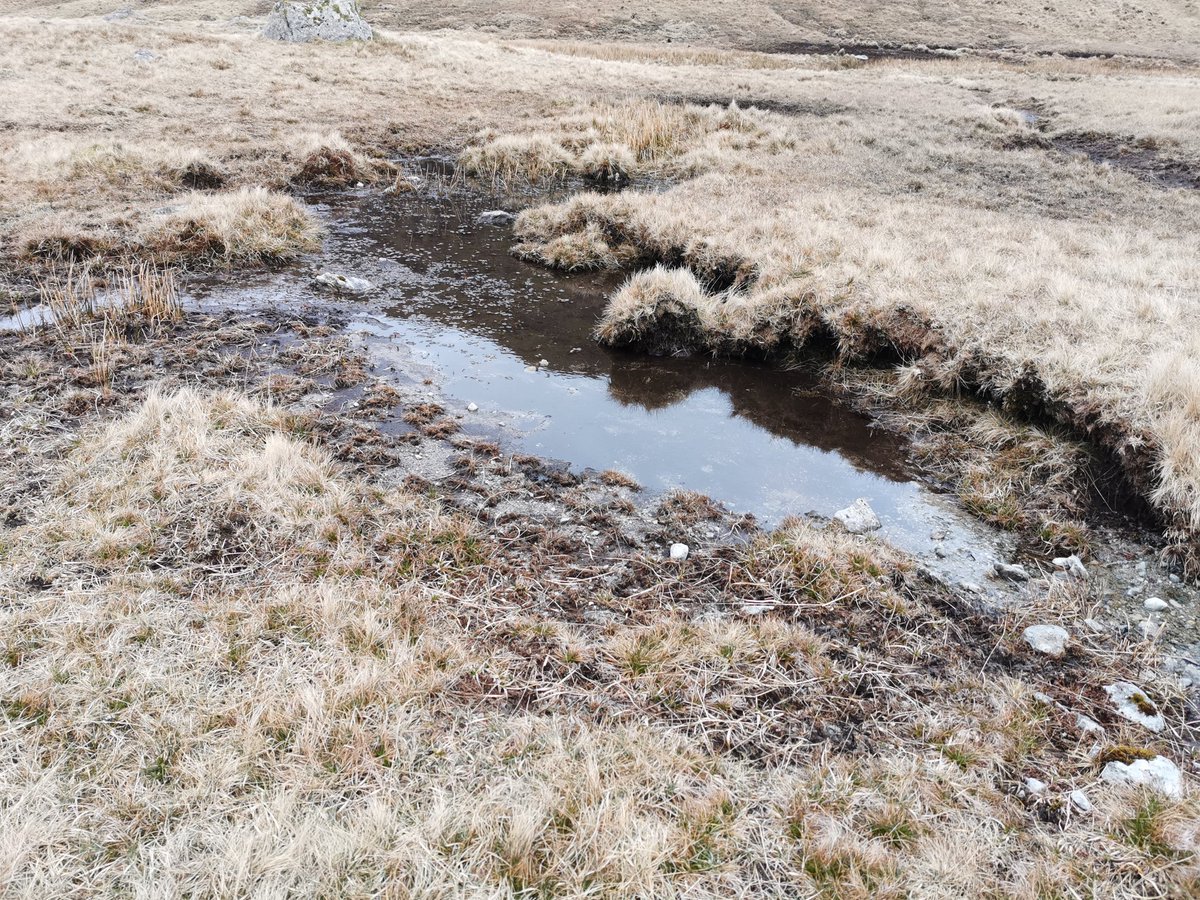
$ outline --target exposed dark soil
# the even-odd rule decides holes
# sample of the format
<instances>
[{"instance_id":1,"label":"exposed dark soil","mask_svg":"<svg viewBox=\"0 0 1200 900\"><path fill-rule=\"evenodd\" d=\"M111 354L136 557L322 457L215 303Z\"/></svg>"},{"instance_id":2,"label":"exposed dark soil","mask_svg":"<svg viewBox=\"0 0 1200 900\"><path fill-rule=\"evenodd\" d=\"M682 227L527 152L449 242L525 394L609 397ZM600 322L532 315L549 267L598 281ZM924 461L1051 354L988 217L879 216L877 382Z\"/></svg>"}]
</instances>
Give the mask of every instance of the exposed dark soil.
<instances>
[{"instance_id":1,"label":"exposed dark soil","mask_svg":"<svg viewBox=\"0 0 1200 900\"><path fill-rule=\"evenodd\" d=\"M1173 158L1151 143L1134 138L1093 132L1062 134L1049 139L1049 145L1055 150L1069 154L1082 154L1098 165L1106 165L1128 172L1143 181L1165 189L1200 189L1200 164Z\"/></svg>"},{"instance_id":2,"label":"exposed dark soil","mask_svg":"<svg viewBox=\"0 0 1200 900\"><path fill-rule=\"evenodd\" d=\"M658 95L655 99L662 103L683 104L692 104L702 106L714 105L727 107L733 103L744 109L753 108L783 115L825 117L849 112L851 108L845 105L826 100L781 101L758 97L696 93L694 94L668 94Z\"/></svg>"},{"instance_id":3,"label":"exposed dark soil","mask_svg":"<svg viewBox=\"0 0 1200 900\"><path fill-rule=\"evenodd\" d=\"M826 55L864 57L866 61L893 59L920 60L940 60L951 59L958 55L957 48L925 47L906 45L888 45L857 43L841 44L800 41L795 41L754 48L768 53L802 55Z\"/></svg>"}]
</instances>

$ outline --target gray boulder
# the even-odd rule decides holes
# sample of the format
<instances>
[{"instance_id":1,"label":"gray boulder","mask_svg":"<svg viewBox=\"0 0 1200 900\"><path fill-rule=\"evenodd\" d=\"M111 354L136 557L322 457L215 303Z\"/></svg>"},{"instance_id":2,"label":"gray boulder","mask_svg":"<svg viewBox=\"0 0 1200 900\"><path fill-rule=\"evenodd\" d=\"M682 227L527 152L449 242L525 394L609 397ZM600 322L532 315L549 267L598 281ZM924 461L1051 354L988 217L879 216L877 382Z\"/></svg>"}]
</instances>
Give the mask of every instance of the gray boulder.
<instances>
[{"instance_id":1,"label":"gray boulder","mask_svg":"<svg viewBox=\"0 0 1200 900\"><path fill-rule=\"evenodd\" d=\"M264 37L289 42L368 40L372 39L372 29L361 15L358 0L308 0L304 2L290 2L282 0L275 3L263 30Z\"/></svg>"}]
</instances>

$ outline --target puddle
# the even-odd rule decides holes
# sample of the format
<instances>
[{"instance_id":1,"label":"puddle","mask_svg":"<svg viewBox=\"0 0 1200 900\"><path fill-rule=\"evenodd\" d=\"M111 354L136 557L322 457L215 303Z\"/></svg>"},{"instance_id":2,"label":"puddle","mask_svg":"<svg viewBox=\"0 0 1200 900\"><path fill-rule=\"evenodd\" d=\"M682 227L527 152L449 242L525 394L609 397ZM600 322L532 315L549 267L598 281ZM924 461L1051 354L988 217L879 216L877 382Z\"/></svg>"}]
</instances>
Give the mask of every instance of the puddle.
<instances>
[{"instance_id":1,"label":"puddle","mask_svg":"<svg viewBox=\"0 0 1200 900\"><path fill-rule=\"evenodd\" d=\"M812 42L785 42L766 48L763 52L775 54L803 55L848 56L856 58L865 62L889 59L914 60L937 60L954 59L962 54L958 48L941 47L930 47L921 45L882 46L875 44L839 44Z\"/></svg>"},{"instance_id":2,"label":"puddle","mask_svg":"<svg viewBox=\"0 0 1200 900\"><path fill-rule=\"evenodd\" d=\"M700 491L771 526L788 516L813 512L827 517L860 496L868 499L885 525L880 535L954 580L982 583L992 561L1012 553L1011 540L984 527L920 484L906 467L904 443L833 400L810 374L750 363L702 358L651 358L598 346L589 336L595 321L620 277L609 274L564 276L512 258L510 229L474 225L480 207L472 203L351 195L316 205L332 226L324 255L306 270L207 285L195 298L204 309L257 305L284 308L328 304L369 347L377 371L428 372L451 404L480 407L465 420L470 431L492 431L508 449L567 462L575 468L616 469L632 475L652 493L678 487ZM369 279L375 289L363 299L336 300L317 291L310 279L323 268Z\"/></svg>"},{"instance_id":3,"label":"puddle","mask_svg":"<svg viewBox=\"0 0 1200 900\"><path fill-rule=\"evenodd\" d=\"M53 322L53 316L45 306L36 305L19 309L8 315L0 316L0 331L19 331L39 327Z\"/></svg>"},{"instance_id":4,"label":"puddle","mask_svg":"<svg viewBox=\"0 0 1200 900\"><path fill-rule=\"evenodd\" d=\"M788 116L821 118L850 112L852 108L826 99L798 100L784 101L744 94L725 94L691 93L689 94L659 94L656 98L660 103L675 104L691 104L706 107L712 105L727 107L735 103L742 109L756 109Z\"/></svg>"}]
</instances>

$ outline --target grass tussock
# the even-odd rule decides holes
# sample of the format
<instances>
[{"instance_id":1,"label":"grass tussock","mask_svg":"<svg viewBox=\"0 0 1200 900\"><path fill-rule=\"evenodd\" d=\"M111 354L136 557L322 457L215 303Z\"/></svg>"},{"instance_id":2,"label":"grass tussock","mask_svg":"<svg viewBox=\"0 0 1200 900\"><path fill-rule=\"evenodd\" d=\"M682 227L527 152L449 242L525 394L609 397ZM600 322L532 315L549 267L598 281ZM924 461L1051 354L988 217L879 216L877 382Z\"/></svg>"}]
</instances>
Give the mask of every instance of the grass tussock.
<instances>
[{"instance_id":1,"label":"grass tussock","mask_svg":"<svg viewBox=\"0 0 1200 900\"><path fill-rule=\"evenodd\" d=\"M351 187L360 183L371 183L379 180L383 167L359 153L339 134L335 132L325 135L308 135L302 140L296 153L299 161L289 180L292 185L303 187L328 188Z\"/></svg>"},{"instance_id":2,"label":"grass tussock","mask_svg":"<svg viewBox=\"0 0 1200 900\"><path fill-rule=\"evenodd\" d=\"M767 120L763 113L740 110L734 103L727 107L672 104L646 100L620 104L597 104L559 120L556 130L524 134L481 133L459 156L459 166L469 175L503 185L561 180L573 174L604 185L621 186L640 174L665 175L694 174L706 167L713 157L751 148L774 154L792 145L785 131Z\"/></svg>"},{"instance_id":3,"label":"grass tussock","mask_svg":"<svg viewBox=\"0 0 1200 900\"><path fill-rule=\"evenodd\" d=\"M224 264L285 261L319 247L320 229L309 213L292 198L260 188L246 188L235 192L191 195L184 200L182 208L159 221L145 238L146 245L163 257L184 260L207 260Z\"/></svg>"},{"instance_id":4,"label":"grass tussock","mask_svg":"<svg viewBox=\"0 0 1200 900\"><path fill-rule=\"evenodd\" d=\"M667 566L656 553L633 555L618 578L599 586L589 566L519 556L431 498L354 479L303 434L300 421L237 395L157 392L132 411L94 426L53 470L30 521L0 532L0 639L5 650L0 689L6 737L0 824L12 840L3 858L11 889L34 894L84 882L112 894L156 883L166 869L183 892L280 893L301 884L326 894L405 892L641 896L738 894L971 895L983 884L1033 896L1059 877L1086 893L1186 892L1196 885L1195 801L1153 798L1094 782L1078 735L1031 697L1035 685L1004 672L995 634L975 635L970 620L944 613L901 560L880 546L793 519L776 532ZM1087 816L1044 814L1005 787L1019 773L1037 773L1060 794L1085 786L1096 810ZM623 608L626 615L600 628L564 614L563 590L580 602ZM718 514L694 496L676 496L669 513L700 523ZM1063 696L1087 697L1110 672L1069 673ZM1183 754L1170 732L1159 739L1165 753ZM435 423L440 411L414 408L414 418Z\"/></svg>"}]
</instances>

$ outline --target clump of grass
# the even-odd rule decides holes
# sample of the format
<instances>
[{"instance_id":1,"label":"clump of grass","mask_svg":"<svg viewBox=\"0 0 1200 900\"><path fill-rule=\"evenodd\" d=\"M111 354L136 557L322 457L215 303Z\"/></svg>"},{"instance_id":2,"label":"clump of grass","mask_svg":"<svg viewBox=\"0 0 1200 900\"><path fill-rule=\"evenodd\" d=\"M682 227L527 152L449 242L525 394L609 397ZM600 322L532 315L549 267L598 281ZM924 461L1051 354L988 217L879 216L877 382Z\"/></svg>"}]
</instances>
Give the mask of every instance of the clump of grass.
<instances>
[{"instance_id":1,"label":"clump of grass","mask_svg":"<svg viewBox=\"0 0 1200 900\"><path fill-rule=\"evenodd\" d=\"M669 353L681 349L694 349L706 345L719 302L707 294L694 274L687 269L658 266L631 276L610 300L596 328L596 337L604 343L615 346L632 346L654 351Z\"/></svg>"},{"instance_id":2,"label":"clump of grass","mask_svg":"<svg viewBox=\"0 0 1200 900\"><path fill-rule=\"evenodd\" d=\"M20 244L22 256L57 264L80 264L110 256L118 252L122 244L120 238L109 230L75 226L58 220L37 225L24 233Z\"/></svg>"},{"instance_id":3,"label":"clump of grass","mask_svg":"<svg viewBox=\"0 0 1200 900\"><path fill-rule=\"evenodd\" d=\"M564 179L574 163L573 155L557 141L546 135L525 135L484 136L480 143L466 148L459 154L458 165L469 174L501 185L527 182L535 184Z\"/></svg>"},{"instance_id":4,"label":"clump of grass","mask_svg":"<svg viewBox=\"0 0 1200 900\"><path fill-rule=\"evenodd\" d=\"M671 492L662 500L657 509L658 516L667 523L684 528L689 528L707 521L718 521L723 515L722 508L708 496L692 490L678 489Z\"/></svg>"},{"instance_id":5,"label":"clump of grass","mask_svg":"<svg viewBox=\"0 0 1200 900\"><path fill-rule=\"evenodd\" d=\"M257 187L227 193L193 194L186 199L182 209L161 220L147 237L147 245L166 258L208 260L228 264L239 262L281 262L319 248L321 231L313 217L292 198Z\"/></svg>"},{"instance_id":6,"label":"clump of grass","mask_svg":"<svg viewBox=\"0 0 1200 900\"><path fill-rule=\"evenodd\" d=\"M632 151L626 145L611 143L594 143L587 147L580 155L575 167L585 178L604 185L619 186L628 182L636 169L636 160Z\"/></svg>"},{"instance_id":7,"label":"clump of grass","mask_svg":"<svg viewBox=\"0 0 1200 900\"><path fill-rule=\"evenodd\" d=\"M602 229L598 225L590 224L579 231L559 236L544 242L526 242L514 246L513 253L520 258L563 271L572 272L624 268L637 254L629 245L613 247Z\"/></svg>"},{"instance_id":8,"label":"clump of grass","mask_svg":"<svg viewBox=\"0 0 1200 900\"><path fill-rule=\"evenodd\" d=\"M303 141L299 152L300 162L290 177L290 182L296 186L330 188L351 186L359 182L370 183L378 177L380 167L356 152L340 134L335 132L327 135L311 135Z\"/></svg>"},{"instance_id":9,"label":"clump of grass","mask_svg":"<svg viewBox=\"0 0 1200 900\"><path fill-rule=\"evenodd\" d=\"M600 473L600 478L606 485L625 488L636 491L640 491L642 487L638 481L629 474L616 470L609 469Z\"/></svg>"},{"instance_id":10,"label":"clump of grass","mask_svg":"<svg viewBox=\"0 0 1200 900\"><path fill-rule=\"evenodd\" d=\"M1095 759L1096 766L1101 768L1111 762L1119 762L1126 765L1130 765L1137 760L1152 760L1159 754L1149 749L1130 745L1120 744L1118 745L1110 745L1102 749L1097 755Z\"/></svg>"},{"instance_id":11,"label":"clump of grass","mask_svg":"<svg viewBox=\"0 0 1200 900\"><path fill-rule=\"evenodd\" d=\"M227 173L218 165L199 157L195 157L176 167L171 172L173 178L184 188L190 190L216 190L223 187L228 179Z\"/></svg>"},{"instance_id":12,"label":"clump of grass","mask_svg":"<svg viewBox=\"0 0 1200 900\"><path fill-rule=\"evenodd\" d=\"M147 262L138 262L106 275L97 275L90 265L69 267L63 272L53 270L39 282L39 296L61 341L66 345L83 338L91 341L94 370L105 376L94 379L97 383L108 383L110 343L157 331L167 324L181 319L183 314L174 270L159 267Z\"/></svg>"}]
</instances>

